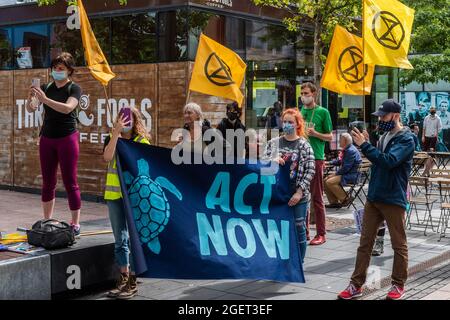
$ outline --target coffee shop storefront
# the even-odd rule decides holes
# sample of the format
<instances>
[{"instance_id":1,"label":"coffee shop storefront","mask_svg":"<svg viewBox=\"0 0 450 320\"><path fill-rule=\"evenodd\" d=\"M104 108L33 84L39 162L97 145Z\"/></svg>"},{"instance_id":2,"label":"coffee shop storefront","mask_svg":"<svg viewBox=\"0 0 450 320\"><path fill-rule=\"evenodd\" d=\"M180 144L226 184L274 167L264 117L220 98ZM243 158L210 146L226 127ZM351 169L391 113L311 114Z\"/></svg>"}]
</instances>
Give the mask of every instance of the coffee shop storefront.
<instances>
[{"instance_id":1,"label":"coffee shop storefront","mask_svg":"<svg viewBox=\"0 0 450 320\"><path fill-rule=\"evenodd\" d=\"M256 7L249 1L215 0L206 1L158 0L128 0L128 6L120 6L116 0L84 2L98 40L117 77L109 84L107 102L102 87L90 75L84 65L83 49L79 30L72 29L73 17L64 0L53 6L40 8L34 3L0 6L0 150L0 186L20 190L38 191L41 184L37 140L42 118L42 109L32 114L25 111L25 101L32 78L40 77L42 83L49 81L49 65L52 57L63 51L72 52L79 67L73 78L83 89L79 112L81 149L79 165L79 183L84 197L93 198L101 197L104 184L106 165L102 159L103 142L119 109L127 104L140 109L156 145L170 147L175 145L170 136L173 130L183 126L182 108L185 103L188 84L201 32L236 51L247 62L248 70L243 89L246 93L244 118L248 127L260 128L265 126L265 116L274 102L279 101L286 107L298 106L299 84L312 78L312 31L307 28L295 36L285 30L281 22L284 13L278 10ZM226 100L193 93L191 99L201 104L207 118L215 125L224 117ZM60 184L57 190L64 190Z\"/></svg>"}]
</instances>

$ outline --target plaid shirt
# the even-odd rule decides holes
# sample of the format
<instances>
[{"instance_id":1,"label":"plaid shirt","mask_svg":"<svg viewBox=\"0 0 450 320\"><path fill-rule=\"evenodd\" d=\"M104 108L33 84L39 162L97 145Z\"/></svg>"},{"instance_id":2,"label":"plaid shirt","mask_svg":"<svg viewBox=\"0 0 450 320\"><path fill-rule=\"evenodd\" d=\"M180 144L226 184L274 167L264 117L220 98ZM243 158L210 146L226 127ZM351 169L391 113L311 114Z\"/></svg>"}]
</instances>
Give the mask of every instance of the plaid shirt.
<instances>
[{"instance_id":1,"label":"plaid shirt","mask_svg":"<svg viewBox=\"0 0 450 320\"><path fill-rule=\"evenodd\" d=\"M302 138L292 142L288 141L282 137L278 137L271 140L266 144L263 156L263 160L274 160L278 158L282 158L287 162L291 162L291 171L290 176L291 180L295 181L295 186L296 190L300 189L305 197L309 196L310 185L315 173L315 159L314 152L308 141Z\"/></svg>"}]
</instances>

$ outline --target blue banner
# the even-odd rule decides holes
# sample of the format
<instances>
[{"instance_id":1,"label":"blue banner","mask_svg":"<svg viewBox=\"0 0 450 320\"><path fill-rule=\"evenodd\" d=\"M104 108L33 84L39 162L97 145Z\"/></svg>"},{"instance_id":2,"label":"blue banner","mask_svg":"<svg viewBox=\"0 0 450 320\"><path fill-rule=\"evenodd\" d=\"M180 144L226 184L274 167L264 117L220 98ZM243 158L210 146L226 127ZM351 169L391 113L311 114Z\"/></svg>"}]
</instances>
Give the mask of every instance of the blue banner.
<instances>
[{"instance_id":1,"label":"blue banner","mask_svg":"<svg viewBox=\"0 0 450 320\"><path fill-rule=\"evenodd\" d=\"M119 139L117 147L119 173L130 235L131 249L137 272L141 277L179 279L263 279L287 282L304 282L303 270L299 260L299 249L295 228L293 208L287 205L292 194L289 190L289 165L282 166L275 175L261 175L261 168L269 166L264 164L208 165L204 164L174 165L171 159L171 150L127 141Z\"/></svg>"}]
</instances>

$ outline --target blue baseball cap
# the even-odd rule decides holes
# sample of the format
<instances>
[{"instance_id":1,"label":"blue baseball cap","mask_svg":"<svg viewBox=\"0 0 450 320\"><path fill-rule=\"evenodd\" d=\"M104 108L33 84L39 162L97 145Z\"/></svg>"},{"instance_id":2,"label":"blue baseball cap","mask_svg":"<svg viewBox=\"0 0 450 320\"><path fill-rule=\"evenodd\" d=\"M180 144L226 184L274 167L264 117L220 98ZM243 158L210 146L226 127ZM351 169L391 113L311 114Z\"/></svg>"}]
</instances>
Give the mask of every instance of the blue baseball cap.
<instances>
[{"instance_id":1,"label":"blue baseball cap","mask_svg":"<svg viewBox=\"0 0 450 320\"><path fill-rule=\"evenodd\" d=\"M378 117L382 117L390 113L401 113L401 105L392 99L387 99L389 100L384 101L377 111L371 114Z\"/></svg>"}]
</instances>

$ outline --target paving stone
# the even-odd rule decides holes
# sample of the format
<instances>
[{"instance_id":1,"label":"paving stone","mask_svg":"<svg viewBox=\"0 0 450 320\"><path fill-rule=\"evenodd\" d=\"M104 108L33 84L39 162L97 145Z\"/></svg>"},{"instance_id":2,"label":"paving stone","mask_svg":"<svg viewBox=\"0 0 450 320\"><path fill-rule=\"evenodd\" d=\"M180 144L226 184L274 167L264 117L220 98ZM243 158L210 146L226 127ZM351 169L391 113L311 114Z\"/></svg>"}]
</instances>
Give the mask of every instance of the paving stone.
<instances>
[{"instance_id":1,"label":"paving stone","mask_svg":"<svg viewBox=\"0 0 450 320\"><path fill-rule=\"evenodd\" d=\"M221 291L213 290L205 288L200 288L191 290L193 289L183 291L180 295L179 295L169 299L172 300L206 300L218 298L226 295L228 294Z\"/></svg>"},{"instance_id":2,"label":"paving stone","mask_svg":"<svg viewBox=\"0 0 450 320\"><path fill-rule=\"evenodd\" d=\"M442 291L436 291L422 298L421 300L449 300L450 298L450 292Z\"/></svg>"}]
</instances>

